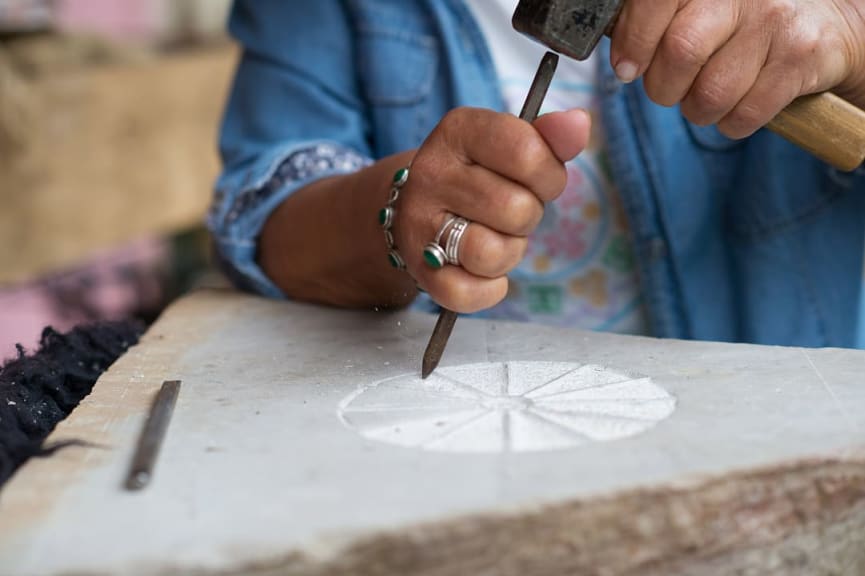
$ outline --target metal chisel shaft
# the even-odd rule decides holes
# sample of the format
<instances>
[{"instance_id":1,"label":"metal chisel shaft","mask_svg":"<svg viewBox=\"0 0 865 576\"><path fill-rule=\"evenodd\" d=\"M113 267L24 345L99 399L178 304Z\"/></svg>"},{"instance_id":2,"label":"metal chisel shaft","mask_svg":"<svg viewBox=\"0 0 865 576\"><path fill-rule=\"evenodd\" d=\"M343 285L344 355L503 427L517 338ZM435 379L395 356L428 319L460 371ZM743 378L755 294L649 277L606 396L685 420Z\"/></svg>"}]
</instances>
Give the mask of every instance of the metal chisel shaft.
<instances>
[{"instance_id":1,"label":"metal chisel shaft","mask_svg":"<svg viewBox=\"0 0 865 576\"><path fill-rule=\"evenodd\" d=\"M133 491L142 489L150 482L157 457L175 406L181 385L181 381L165 381L154 399L138 443L130 470L125 483L126 489Z\"/></svg>"},{"instance_id":2,"label":"metal chisel shaft","mask_svg":"<svg viewBox=\"0 0 865 576\"><path fill-rule=\"evenodd\" d=\"M547 52L541 62L519 117L531 124L537 117L555 73L558 62L558 55L552 52ZM422 379L427 378L439 364L457 319L458 313L443 308L440 313L435 327L424 354L422 365Z\"/></svg>"}]
</instances>

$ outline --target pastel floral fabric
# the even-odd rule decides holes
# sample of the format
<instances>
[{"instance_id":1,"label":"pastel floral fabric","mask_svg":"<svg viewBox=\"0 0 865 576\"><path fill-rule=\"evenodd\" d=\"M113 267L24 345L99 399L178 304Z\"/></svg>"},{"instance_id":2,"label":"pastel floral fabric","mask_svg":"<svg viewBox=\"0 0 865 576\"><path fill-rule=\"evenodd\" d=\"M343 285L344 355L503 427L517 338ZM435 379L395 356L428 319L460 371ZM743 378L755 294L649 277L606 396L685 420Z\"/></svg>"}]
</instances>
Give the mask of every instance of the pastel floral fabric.
<instances>
[{"instance_id":1,"label":"pastel floral fabric","mask_svg":"<svg viewBox=\"0 0 865 576\"><path fill-rule=\"evenodd\" d=\"M548 204L544 219L531 238L526 258L511 275L511 289L505 301L495 308L480 315L490 318L512 319L596 330L636 333L648 333L627 223L607 160L604 132L601 122L601 107L599 61L594 57L582 63L561 57L555 78L547 95L542 113L579 107L588 110L593 118L593 130L588 149L567 165L568 181L565 191L555 202ZM509 0L470 0L468 4L482 30L497 70L506 107L513 114L519 113L544 50L539 44L514 38L509 21L513 3Z\"/></svg>"}]
</instances>

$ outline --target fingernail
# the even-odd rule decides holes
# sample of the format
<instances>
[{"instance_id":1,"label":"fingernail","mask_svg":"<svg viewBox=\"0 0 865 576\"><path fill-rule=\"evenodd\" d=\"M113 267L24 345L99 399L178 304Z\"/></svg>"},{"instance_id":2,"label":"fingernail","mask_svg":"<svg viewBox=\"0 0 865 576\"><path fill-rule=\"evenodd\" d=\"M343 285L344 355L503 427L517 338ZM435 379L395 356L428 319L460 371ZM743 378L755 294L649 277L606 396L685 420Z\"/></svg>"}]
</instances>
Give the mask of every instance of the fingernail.
<instances>
[{"instance_id":1,"label":"fingernail","mask_svg":"<svg viewBox=\"0 0 865 576\"><path fill-rule=\"evenodd\" d=\"M630 83L636 80L639 69L637 64L628 60L622 60L616 65L615 70L617 76L623 83Z\"/></svg>"}]
</instances>

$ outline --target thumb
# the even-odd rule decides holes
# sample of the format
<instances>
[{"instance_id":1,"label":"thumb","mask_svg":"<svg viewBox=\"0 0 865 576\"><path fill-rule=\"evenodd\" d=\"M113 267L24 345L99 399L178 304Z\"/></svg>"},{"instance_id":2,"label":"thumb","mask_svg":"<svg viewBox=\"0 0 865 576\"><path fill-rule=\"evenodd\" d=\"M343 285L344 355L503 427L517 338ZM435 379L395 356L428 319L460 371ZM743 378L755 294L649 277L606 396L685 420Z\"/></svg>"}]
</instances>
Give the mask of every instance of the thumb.
<instances>
[{"instance_id":1,"label":"thumb","mask_svg":"<svg viewBox=\"0 0 865 576\"><path fill-rule=\"evenodd\" d=\"M588 144L591 130L591 116L585 110L579 109L549 113L538 118L533 125L539 132L558 159L563 163L571 160L581 153Z\"/></svg>"}]
</instances>

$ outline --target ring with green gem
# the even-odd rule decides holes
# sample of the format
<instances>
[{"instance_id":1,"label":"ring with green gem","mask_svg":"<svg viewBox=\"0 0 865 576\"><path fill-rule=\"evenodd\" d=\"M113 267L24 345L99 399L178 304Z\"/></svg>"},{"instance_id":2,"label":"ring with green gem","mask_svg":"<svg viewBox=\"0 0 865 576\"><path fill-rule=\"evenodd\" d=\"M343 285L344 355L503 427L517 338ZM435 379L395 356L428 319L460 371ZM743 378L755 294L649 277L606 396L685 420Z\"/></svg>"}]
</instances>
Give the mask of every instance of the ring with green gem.
<instances>
[{"instance_id":1,"label":"ring with green gem","mask_svg":"<svg viewBox=\"0 0 865 576\"><path fill-rule=\"evenodd\" d=\"M437 270L443 268L447 261L447 256L444 249L437 242L431 242L424 247L423 254L424 260L428 266Z\"/></svg>"},{"instance_id":2,"label":"ring with green gem","mask_svg":"<svg viewBox=\"0 0 865 576\"><path fill-rule=\"evenodd\" d=\"M454 215L449 215L439 229L433 241L424 246L423 257L427 265L436 270L443 268L447 264L452 263L447 252L446 247L442 245L442 240L445 239L445 235L450 233L452 228L464 219Z\"/></svg>"}]
</instances>

